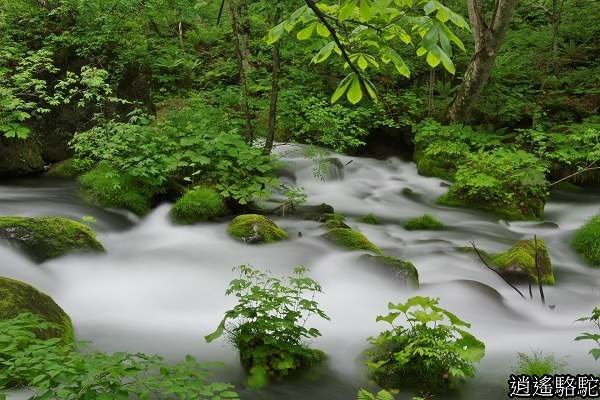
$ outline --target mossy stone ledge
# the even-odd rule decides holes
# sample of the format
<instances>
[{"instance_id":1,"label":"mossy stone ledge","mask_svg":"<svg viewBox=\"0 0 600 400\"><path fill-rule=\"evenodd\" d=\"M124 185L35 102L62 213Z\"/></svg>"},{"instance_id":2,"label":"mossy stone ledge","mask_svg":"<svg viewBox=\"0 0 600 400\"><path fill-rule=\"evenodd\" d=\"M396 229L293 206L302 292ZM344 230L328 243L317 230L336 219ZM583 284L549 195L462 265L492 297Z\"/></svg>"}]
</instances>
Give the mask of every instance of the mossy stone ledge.
<instances>
[{"instance_id":1,"label":"mossy stone ledge","mask_svg":"<svg viewBox=\"0 0 600 400\"><path fill-rule=\"evenodd\" d=\"M536 241L532 239L530 240L522 240L518 242L510 248L503 252L486 255L492 267L508 279L515 280L531 279L532 282L537 282L537 273L535 260L536 254ZM541 280L542 284L551 285L555 285L555 277L553 272L551 260L547 250L545 242L541 239L537 239L537 252L538 256Z\"/></svg>"},{"instance_id":2,"label":"mossy stone ledge","mask_svg":"<svg viewBox=\"0 0 600 400\"><path fill-rule=\"evenodd\" d=\"M228 210L225 201L221 195L213 189L209 187L198 187L185 193L174 205L171 210L171 216L174 221L179 224L193 224L198 222L214 220L227 214Z\"/></svg>"},{"instance_id":3,"label":"mossy stone ledge","mask_svg":"<svg viewBox=\"0 0 600 400\"><path fill-rule=\"evenodd\" d=\"M52 298L29 285L23 282L4 277L0 277L0 320L8 320L16 317L22 313L29 313L37 315L47 321L56 324L57 328L35 332L40 339L61 338L70 343L73 339L73 329L70 317L65 312L60 306L56 304Z\"/></svg>"},{"instance_id":4,"label":"mossy stone ledge","mask_svg":"<svg viewBox=\"0 0 600 400\"><path fill-rule=\"evenodd\" d=\"M65 160L58 162L52 165L45 175L48 177L62 179L74 179L85 171L78 165L76 159L70 158Z\"/></svg>"},{"instance_id":5,"label":"mossy stone ledge","mask_svg":"<svg viewBox=\"0 0 600 400\"><path fill-rule=\"evenodd\" d=\"M419 278L418 271L414 264L409 261L393 257L382 255L372 255L366 254L360 257L371 265L382 266L389 268L395 273L396 277L400 278L407 286L418 288L419 286Z\"/></svg>"},{"instance_id":6,"label":"mossy stone ledge","mask_svg":"<svg viewBox=\"0 0 600 400\"><path fill-rule=\"evenodd\" d=\"M362 233L352 229L340 227L338 228L329 229L325 236L329 240L338 246L343 247L349 250L366 250L378 254L383 254L380 248L374 244Z\"/></svg>"},{"instance_id":7,"label":"mossy stone ledge","mask_svg":"<svg viewBox=\"0 0 600 400\"><path fill-rule=\"evenodd\" d=\"M26 217L6 216L0 218L0 240L4 240L19 247L34 261L39 262L58 257L71 252L100 252L104 251L102 244L97 240L94 232L86 225L64 217Z\"/></svg>"},{"instance_id":8,"label":"mossy stone ledge","mask_svg":"<svg viewBox=\"0 0 600 400\"><path fill-rule=\"evenodd\" d=\"M359 218L358 221L364 223L374 225L380 225L381 223L380 219L375 215L373 213L369 213Z\"/></svg>"},{"instance_id":9,"label":"mossy stone ledge","mask_svg":"<svg viewBox=\"0 0 600 400\"><path fill-rule=\"evenodd\" d=\"M253 214L246 214L237 216L233 219L227 229L229 235L238 240L248 243L268 243L280 241L288 238L287 232L281 228L271 220L263 215Z\"/></svg>"},{"instance_id":10,"label":"mossy stone ledge","mask_svg":"<svg viewBox=\"0 0 600 400\"><path fill-rule=\"evenodd\" d=\"M572 248L586 260L592 267L600 268L600 214L591 219L581 228L573 236L571 243Z\"/></svg>"}]
</instances>

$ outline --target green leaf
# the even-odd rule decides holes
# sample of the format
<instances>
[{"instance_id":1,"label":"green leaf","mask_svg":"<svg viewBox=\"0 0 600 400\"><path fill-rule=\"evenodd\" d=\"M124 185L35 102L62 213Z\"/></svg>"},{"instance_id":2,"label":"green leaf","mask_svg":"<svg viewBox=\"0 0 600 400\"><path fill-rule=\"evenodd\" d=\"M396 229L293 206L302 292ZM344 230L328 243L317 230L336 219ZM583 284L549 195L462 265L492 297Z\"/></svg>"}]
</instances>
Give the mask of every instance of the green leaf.
<instances>
[{"instance_id":1,"label":"green leaf","mask_svg":"<svg viewBox=\"0 0 600 400\"><path fill-rule=\"evenodd\" d=\"M316 28L316 23L311 23L297 33L297 39L300 40L305 40L309 39L312 35Z\"/></svg>"},{"instance_id":2,"label":"green leaf","mask_svg":"<svg viewBox=\"0 0 600 400\"><path fill-rule=\"evenodd\" d=\"M330 33L326 26L321 23L318 23L316 27L316 31L319 36L324 37L326 38L330 36Z\"/></svg>"},{"instance_id":3,"label":"green leaf","mask_svg":"<svg viewBox=\"0 0 600 400\"><path fill-rule=\"evenodd\" d=\"M205 340L209 343L217 339L223 335L226 321L229 317L225 316L220 323L217 328L214 332L210 334L205 336Z\"/></svg>"},{"instance_id":4,"label":"green leaf","mask_svg":"<svg viewBox=\"0 0 600 400\"><path fill-rule=\"evenodd\" d=\"M328 59L330 56L332 52L337 46L335 42L331 41L321 48L317 54L312 58L311 62L314 63L320 63Z\"/></svg>"},{"instance_id":5,"label":"green leaf","mask_svg":"<svg viewBox=\"0 0 600 400\"><path fill-rule=\"evenodd\" d=\"M360 20L363 22L366 22L370 20L372 15L372 9L370 3L369 5L369 0L360 0L359 3Z\"/></svg>"},{"instance_id":6,"label":"green leaf","mask_svg":"<svg viewBox=\"0 0 600 400\"><path fill-rule=\"evenodd\" d=\"M354 75L351 82L350 86L347 92L347 98L350 102L352 104L356 104L360 102L363 96L361 85L358 76Z\"/></svg>"},{"instance_id":7,"label":"green leaf","mask_svg":"<svg viewBox=\"0 0 600 400\"><path fill-rule=\"evenodd\" d=\"M268 31L267 38L267 43L270 45L278 41L281 37L285 31L285 27L287 23L287 21L285 21L272 28Z\"/></svg>"},{"instance_id":8,"label":"green leaf","mask_svg":"<svg viewBox=\"0 0 600 400\"><path fill-rule=\"evenodd\" d=\"M346 91L351 83L351 79L352 74L350 74L343 79L338 86L336 90L333 94L331 100L332 105L340 99Z\"/></svg>"},{"instance_id":9,"label":"green leaf","mask_svg":"<svg viewBox=\"0 0 600 400\"><path fill-rule=\"evenodd\" d=\"M357 1L358 0L346 0L345 2L340 9L340 12L338 18L340 22L344 21L350 18L353 14L356 7Z\"/></svg>"}]
</instances>

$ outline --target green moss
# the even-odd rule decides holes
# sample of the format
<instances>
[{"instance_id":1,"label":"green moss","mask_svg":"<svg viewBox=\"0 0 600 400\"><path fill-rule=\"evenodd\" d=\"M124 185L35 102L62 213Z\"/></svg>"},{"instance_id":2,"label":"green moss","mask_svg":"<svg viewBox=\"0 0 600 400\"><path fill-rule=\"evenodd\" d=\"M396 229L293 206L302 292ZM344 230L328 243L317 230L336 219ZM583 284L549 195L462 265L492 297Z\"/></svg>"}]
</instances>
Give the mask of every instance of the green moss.
<instances>
[{"instance_id":1,"label":"green moss","mask_svg":"<svg viewBox=\"0 0 600 400\"><path fill-rule=\"evenodd\" d=\"M191 224L202 221L213 220L218 217L225 215L228 211L224 200L221 195L211 188L207 187L199 187L187 192L176 202L171 210L171 215L174 221L181 224Z\"/></svg>"},{"instance_id":2,"label":"green moss","mask_svg":"<svg viewBox=\"0 0 600 400\"><path fill-rule=\"evenodd\" d=\"M419 285L419 281L418 270L411 262L396 258L383 255L365 255L365 260L373 264L382 265L387 267L391 267L404 282L411 286L418 287Z\"/></svg>"},{"instance_id":3,"label":"green moss","mask_svg":"<svg viewBox=\"0 0 600 400\"><path fill-rule=\"evenodd\" d=\"M248 243L266 243L279 241L288 238L287 232L280 228L272 221L268 218L264 216L256 214L243 214L233 219L227 229L227 232L233 237Z\"/></svg>"},{"instance_id":4,"label":"green moss","mask_svg":"<svg viewBox=\"0 0 600 400\"><path fill-rule=\"evenodd\" d=\"M33 259L38 262L42 262L48 259L58 257L73 251L103 251L104 249L101 243L97 241L95 233L87 226L71 219L59 217L36 217L32 218L22 217L0 217L0 238L8 241L19 246Z\"/></svg>"},{"instance_id":5,"label":"green moss","mask_svg":"<svg viewBox=\"0 0 600 400\"><path fill-rule=\"evenodd\" d=\"M572 248L594 267L600 267L600 214L594 217L575 233L571 242Z\"/></svg>"},{"instance_id":6,"label":"green moss","mask_svg":"<svg viewBox=\"0 0 600 400\"><path fill-rule=\"evenodd\" d=\"M405 229L410 231L415 230L441 230L445 228L444 224L438 220L434 217L426 213L425 215L418 217L412 219L406 222L404 226Z\"/></svg>"},{"instance_id":7,"label":"green moss","mask_svg":"<svg viewBox=\"0 0 600 400\"><path fill-rule=\"evenodd\" d=\"M414 155L417 170L420 175L430 177L435 177L446 180L452 180L456 171L456 167L455 163L449 162L444 159L444 157L439 157L433 156L424 151L416 151Z\"/></svg>"},{"instance_id":8,"label":"green moss","mask_svg":"<svg viewBox=\"0 0 600 400\"><path fill-rule=\"evenodd\" d=\"M363 216L358 219L359 222L375 225L377 225L381 224L381 222L378 217L371 213L368 214Z\"/></svg>"},{"instance_id":9,"label":"green moss","mask_svg":"<svg viewBox=\"0 0 600 400\"><path fill-rule=\"evenodd\" d=\"M70 178L74 178L78 176L85 170L79 165L75 159L69 157L69 159L56 163L46 172L46 176L56 178L66 179Z\"/></svg>"},{"instance_id":10,"label":"green moss","mask_svg":"<svg viewBox=\"0 0 600 400\"><path fill-rule=\"evenodd\" d=\"M155 185L144 182L140 179L129 175L121 173L104 164L82 175L79 180L82 186L84 196L96 204L103 207L122 208L129 210L139 215L143 215L149 212L151 205L151 201L154 195L159 192L159 188Z\"/></svg>"},{"instance_id":11,"label":"green moss","mask_svg":"<svg viewBox=\"0 0 600 400\"><path fill-rule=\"evenodd\" d=\"M511 221L526 220L538 220L543 214L544 202L537 202L535 209L530 209L518 206L526 206L523 204L505 204L507 203L498 204L491 202L480 202L466 201L462 199L451 190L436 200L436 204L452 207L469 208L473 208L490 213L504 219Z\"/></svg>"},{"instance_id":12,"label":"green moss","mask_svg":"<svg viewBox=\"0 0 600 400\"><path fill-rule=\"evenodd\" d=\"M496 268L502 273L510 277L511 275L520 276L524 274L528 275L533 282L537 282L537 272L535 262L536 251L534 240L523 240L518 242L509 249L503 252L490 255L489 258L491 265ZM554 285L555 281L551 261L544 241L538 238L537 243L539 264L542 284Z\"/></svg>"},{"instance_id":13,"label":"green moss","mask_svg":"<svg viewBox=\"0 0 600 400\"><path fill-rule=\"evenodd\" d=\"M45 339L54 337L63 338L69 341L73 341L73 329L71 321L69 317L50 297L31 286L22 282L4 277L0 277L0 320L7 320L17 317L21 313L30 313L35 314L48 321L56 324L58 328L41 331L36 333L40 338Z\"/></svg>"},{"instance_id":14,"label":"green moss","mask_svg":"<svg viewBox=\"0 0 600 400\"><path fill-rule=\"evenodd\" d=\"M343 215L334 213L332 214L326 214L324 219L325 221L322 225L322 227L326 229L343 228L350 229L350 227L346 224L345 223L345 218Z\"/></svg>"},{"instance_id":15,"label":"green moss","mask_svg":"<svg viewBox=\"0 0 600 400\"><path fill-rule=\"evenodd\" d=\"M352 250L366 250L371 251L377 254L382 254L382 251L374 244L368 240L368 238L358 231L346 228L335 228L328 231L324 236L337 245Z\"/></svg>"}]
</instances>

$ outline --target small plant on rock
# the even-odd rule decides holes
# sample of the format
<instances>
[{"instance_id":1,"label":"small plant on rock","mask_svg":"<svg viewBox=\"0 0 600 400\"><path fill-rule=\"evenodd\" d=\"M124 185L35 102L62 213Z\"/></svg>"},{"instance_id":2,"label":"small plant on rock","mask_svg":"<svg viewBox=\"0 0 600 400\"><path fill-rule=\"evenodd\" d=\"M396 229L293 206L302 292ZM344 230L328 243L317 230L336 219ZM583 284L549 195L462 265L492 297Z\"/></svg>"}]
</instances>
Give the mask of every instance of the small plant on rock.
<instances>
[{"instance_id":1,"label":"small plant on rock","mask_svg":"<svg viewBox=\"0 0 600 400\"><path fill-rule=\"evenodd\" d=\"M321 292L321 287L317 282L305 276L306 268L301 266L295 267L292 275L284 278L272 277L247 265L242 265L236 268L240 275L237 279L232 280L225 294L234 295L239 299L237 305L226 313L216 331L204 338L210 343L224 334L239 351L242 365L249 370L248 386L255 388L264 387L270 380L287 375L296 370L313 366L324 360L324 354L307 346L305 340L320 336L319 330L305 327L308 318L315 315L328 320L329 318L314 299L315 295Z\"/></svg>"},{"instance_id":2,"label":"small plant on rock","mask_svg":"<svg viewBox=\"0 0 600 400\"><path fill-rule=\"evenodd\" d=\"M530 354L522 353L518 353L518 359L516 371L516 375L535 375L540 376L557 374L567 364L560 360L556 359L554 355L545 355L540 351L535 351Z\"/></svg>"},{"instance_id":3,"label":"small plant on rock","mask_svg":"<svg viewBox=\"0 0 600 400\"><path fill-rule=\"evenodd\" d=\"M388 323L391 328L368 340L373 346L367 353L368 358L367 365L374 380L381 386L387 389L405 387L412 387L424 393L439 393L453 387L462 380L475 374L473 363L478 362L485 355L485 345L466 330L470 325L452 313L438 306L439 300L420 296L415 296L402 303L388 305L389 313L383 316L378 316L376 320ZM396 320L402 316L409 326L397 325Z\"/></svg>"},{"instance_id":4,"label":"small plant on rock","mask_svg":"<svg viewBox=\"0 0 600 400\"><path fill-rule=\"evenodd\" d=\"M597 333L586 332L575 338L576 341L587 340L591 341L595 343L596 347L590 350L589 352L597 361L600 357L600 307L595 307L590 316L586 316L578 319L577 322L590 322L594 324L596 328Z\"/></svg>"}]
</instances>

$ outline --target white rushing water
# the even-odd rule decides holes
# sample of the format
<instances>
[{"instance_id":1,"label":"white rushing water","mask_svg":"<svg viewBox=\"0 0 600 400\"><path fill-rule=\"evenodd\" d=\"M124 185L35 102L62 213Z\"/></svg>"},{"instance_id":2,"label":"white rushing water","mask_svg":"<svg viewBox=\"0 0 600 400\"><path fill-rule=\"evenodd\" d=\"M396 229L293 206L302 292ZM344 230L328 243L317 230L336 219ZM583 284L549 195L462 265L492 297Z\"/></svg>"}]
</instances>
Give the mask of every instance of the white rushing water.
<instances>
[{"instance_id":1,"label":"white rushing water","mask_svg":"<svg viewBox=\"0 0 600 400\"><path fill-rule=\"evenodd\" d=\"M325 293L318 299L331 318L331 322L312 320L324 335L312 344L330 355L326 371L318 378L273 385L261 393L242 390L243 399L320 399L347 400L355 398L357 388L367 383L360 356L367 344L366 339L386 327L374 318L385 311L388 301L400 302L417 293L441 298L441 305L472 323L472 332L486 343L486 357L477 367L477 376L457 392L446 396L453 399L506 399L506 379L516 361L516 353L539 350L566 360L568 373L597 372L598 366L588 352L591 344L573 341L574 337L590 327L573 321L600 303L600 271L586 266L568 246L572 232L600 210L600 195L591 193L555 195L546 208L545 222L505 223L481 212L436 206L435 199L445 191L442 180L418 176L414 164L391 158L385 161L335 155L345 167L331 172L325 181L313 177L313 163L292 148L286 148L286 180L306 188L310 204L326 203L348 217L348 224L364 233L387 254L410 259L419 269L421 288L416 291L405 288L385 270L374 269L359 260L361 252L349 252L333 246L320 237L324 233L317 222L275 217L276 222L290 233L290 240L270 245L245 245L226 236L226 223L208 223L185 227L173 225L168 218L169 204L161 205L141 221L124 213L103 210L82 203L74 183L34 179L0 185L0 215L61 215L78 218L88 214L98 219L97 228L108 253L101 255L70 255L36 266L12 248L0 246L0 274L30 283L50 295L73 319L78 339L92 341L95 348L107 351L139 351L163 354L174 361L189 353L207 361L222 361L227 365L217 372L218 377L241 384L244 377L235 352L225 341L206 344L202 337L213 330L234 300L223 295L228 283L235 275L231 268L244 263L287 275L296 264L310 267L310 275L321 283ZM535 234L547 241L557 280L556 286L544 288L548 303L557 306L552 310L541 305L537 293L534 301L523 300L496 275L485 268L474 256L455 250L474 240L481 249L502 250L522 238L530 238ZM450 228L442 231L405 231L402 222L425 213L435 214ZM372 212L384 222L381 226L357 223L357 217Z\"/></svg>"}]
</instances>

